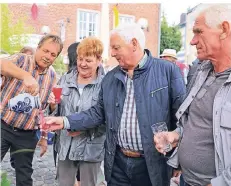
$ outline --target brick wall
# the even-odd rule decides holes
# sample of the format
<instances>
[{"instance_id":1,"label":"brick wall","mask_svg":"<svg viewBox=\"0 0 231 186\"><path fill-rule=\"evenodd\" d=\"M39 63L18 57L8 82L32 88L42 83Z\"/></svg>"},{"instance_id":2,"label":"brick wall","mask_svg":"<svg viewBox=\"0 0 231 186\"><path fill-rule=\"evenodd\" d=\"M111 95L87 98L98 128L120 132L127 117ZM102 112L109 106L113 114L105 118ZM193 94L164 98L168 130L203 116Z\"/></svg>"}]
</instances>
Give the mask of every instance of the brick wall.
<instances>
[{"instance_id":1,"label":"brick wall","mask_svg":"<svg viewBox=\"0 0 231 186\"><path fill-rule=\"evenodd\" d=\"M117 6L119 13L123 14L134 15L135 17L135 21L137 22L139 18L146 18L148 21L148 27L149 31L146 31L145 29L146 43L146 48L148 48L152 53L152 55L157 56L158 40L159 19L159 5L157 4L117 4ZM113 20L113 16L112 7L116 4L110 4L110 20ZM111 21L110 24L110 28L114 27L113 26L113 21Z\"/></svg>"},{"instance_id":2,"label":"brick wall","mask_svg":"<svg viewBox=\"0 0 231 186\"><path fill-rule=\"evenodd\" d=\"M85 9L101 11L101 4L51 4L43 5L37 4L38 8L38 16L36 20L32 20L31 11L32 4L9 4L10 11L14 14L14 21L17 21L18 17L27 17L27 24L32 25L35 29L35 34L41 34L41 29L43 25L48 25L51 30L51 33L59 35L60 30L59 21L64 20L66 24L66 37L64 44L64 48L62 52L64 54L66 54L67 47L76 40L76 30L77 10L78 8ZM159 13L159 4L117 4L118 9L120 14L127 14L135 16L136 21L142 17L147 19L149 26L149 30L145 31L146 39L146 46L152 53L155 57L157 54L158 43ZM109 7L110 25L110 29L114 28L113 27L113 13L112 9L115 4L110 4ZM70 21L68 24L66 21L68 17Z\"/></svg>"}]
</instances>

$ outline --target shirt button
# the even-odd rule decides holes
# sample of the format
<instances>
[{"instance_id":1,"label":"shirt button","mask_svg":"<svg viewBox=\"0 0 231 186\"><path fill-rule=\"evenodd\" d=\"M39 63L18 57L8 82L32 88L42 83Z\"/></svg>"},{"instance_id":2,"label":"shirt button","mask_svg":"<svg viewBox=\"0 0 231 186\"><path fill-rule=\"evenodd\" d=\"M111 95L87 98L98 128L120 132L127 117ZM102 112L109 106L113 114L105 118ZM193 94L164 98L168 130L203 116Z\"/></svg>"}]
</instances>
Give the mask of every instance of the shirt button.
<instances>
[{"instance_id":1,"label":"shirt button","mask_svg":"<svg viewBox=\"0 0 231 186\"><path fill-rule=\"evenodd\" d=\"M182 114L182 111L179 111L179 114Z\"/></svg>"}]
</instances>

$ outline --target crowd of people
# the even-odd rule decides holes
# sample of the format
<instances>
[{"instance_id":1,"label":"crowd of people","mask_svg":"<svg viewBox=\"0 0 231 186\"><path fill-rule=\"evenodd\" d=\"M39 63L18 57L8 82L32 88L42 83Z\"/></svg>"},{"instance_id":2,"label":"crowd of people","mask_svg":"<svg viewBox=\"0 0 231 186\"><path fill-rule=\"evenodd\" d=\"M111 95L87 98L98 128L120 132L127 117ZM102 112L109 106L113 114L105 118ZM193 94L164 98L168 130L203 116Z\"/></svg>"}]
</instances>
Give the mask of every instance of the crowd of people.
<instances>
[{"instance_id":1,"label":"crowd of people","mask_svg":"<svg viewBox=\"0 0 231 186\"><path fill-rule=\"evenodd\" d=\"M190 69L177 61L175 49L165 49L159 58L153 57L150 51L145 48L145 34L137 23L121 24L110 32L110 43L111 55L118 62L118 66L105 73L102 63L103 43L97 37L87 37L80 42L71 44L68 49L69 67L66 73L58 80L52 65L62 50L63 44L58 36L50 34L43 36L36 49L24 48L17 54L1 60L1 161L9 149L16 172L16 186L33 186L33 181L31 177L33 171L32 162L36 145L41 148L41 157L47 152L48 131L54 131L54 158L57 169L58 186L73 186L77 184L83 186L95 186L99 183L106 183L98 178L105 177L107 186L170 186L173 175L180 178L175 182L181 186L231 186L231 180L231 35L231 6L215 4L202 11L196 18L193 28L194 35L190 45L195 45L197 52L197 59ZM61 102L57 102L53 89L55 87L62 88ZM164 123L167 129L154 133L152 127L158 126L160 122ZM38 129L41 133L39 141L35 133ZM45 114L44 123L40 112ZM40 103L35 102L39 96ZM100 169L103 162L104 170Z\"/></svg>"}]
</instances>

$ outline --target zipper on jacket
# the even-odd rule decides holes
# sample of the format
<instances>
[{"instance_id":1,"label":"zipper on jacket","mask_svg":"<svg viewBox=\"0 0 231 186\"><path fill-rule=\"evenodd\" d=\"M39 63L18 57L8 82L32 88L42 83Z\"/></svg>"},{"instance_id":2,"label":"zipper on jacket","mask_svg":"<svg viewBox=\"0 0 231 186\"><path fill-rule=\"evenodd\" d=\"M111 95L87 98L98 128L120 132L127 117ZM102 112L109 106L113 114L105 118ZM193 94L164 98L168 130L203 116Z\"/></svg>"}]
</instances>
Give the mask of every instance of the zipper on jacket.
<instances>
[{"instance_id":1,"label":"zipper on jacket","mask_svg":"<svg viewBox=\"0 0 231 186\"><path fill-rule=\"evenodd\" d=\"M161 90L164 89L168 88L168 86L164 86L166 87L162 87L150 92L152 98L153 96L154 98L154 93L156 93L156 92Z\"/></svg>"}]
</instances>

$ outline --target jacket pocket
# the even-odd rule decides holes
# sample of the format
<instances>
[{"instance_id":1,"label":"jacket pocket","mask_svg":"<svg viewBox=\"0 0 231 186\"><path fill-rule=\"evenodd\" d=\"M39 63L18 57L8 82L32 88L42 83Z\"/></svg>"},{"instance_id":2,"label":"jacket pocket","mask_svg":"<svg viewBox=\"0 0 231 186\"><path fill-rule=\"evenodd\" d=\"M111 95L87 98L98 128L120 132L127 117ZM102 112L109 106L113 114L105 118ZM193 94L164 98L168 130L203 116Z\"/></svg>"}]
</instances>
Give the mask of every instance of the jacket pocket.
<instances>
[{"instance_id":1,"label":"jacket pocket","mask_svg":"<svg viewBox=\"0 0 231 186\"><path fill-rule=\"evenodd\" d=\"M67 96L69 96L71 91L70 90L69 88L63 88L62 91L62 95Z\"/></svg>"},{"instance_id":2,"label":"jacket pocket","mask_svg":"<svg viewBox=\"0 0 231 186\"><path fill-rule=\"evenodd\" d=\"M106 137L107 136L103 135L99 137L94 139L95 140L89 141L87 142L84 153L84 161L94 162L98 162L103 161L104 155L105 154L104 143Z\"/></svg>"},{"instance_id":3,"label":"jacket pocket","mask_svg":"<svg viewBox=\"0 0 231 186\"><path fill-rule=\"evenodd\" d=\"M151 91L150 90L149 96L150 94L150 100L152 104L157 105L155 106L159 109L165 110L167 109L169 104L168 105L169 101L169 95L168 86L164 86L157 88Z\"/></svg>"},{"instance_id":4,"label":"jacket pocket","mask_svg":"<svg viewBox=\"0 0 231 186\"><path fill-rule=\"evenodd\" d=\"M91 106L93 106L97 104L98 99L98 95L96 95L92 97Z\"/></svg>"},{"instance_id":5,"label":"jacket pocket","mask_svg":"<svg viewBox=\"0 0 231 186\"><path fill-rule=\"evenodd\" d=\"M207 91L207 89L203 88L198 92L197 97L199 99L200 99L204 97Z\"/></svg>"},{"instance_id":6,"label":"jacket pocket","mask_svg":"<svg viewBox=\"0 0 231 186\"><path fill-rule=\"evenodd\" d=\"M225 128L231 132L231 102L226 102L222 108L221 119L221 127L225 129Z\"/></svg>"},{"instance_id":7,"label":"jacket pocket","mask_svg":"<svg viewBox=\"0 0 231 186\"><path fill-rule=\"evenodd\" d=\"M68 105L69 108L70 106L70 97L71 99L70 95L71 91L69 88L66 87L62 89L62 93L61 102L62 108L60 109L64 109ZM65 105L65 107L62 106ZM68 108L67 110L69 110Z\"/></svg>"},{"instance_id":8,"label":"jacket pocket","mask_svg":"<svg viewBox=\"0 0 231 186\"><path fill-rule=\"evenodd\" d=\"M168 88L168 86L163 86L165 87L161 87L154 90L150 92L152 98L153 97L155 96L153 95L160 91Z\"/></svg>"}]
</instances>

